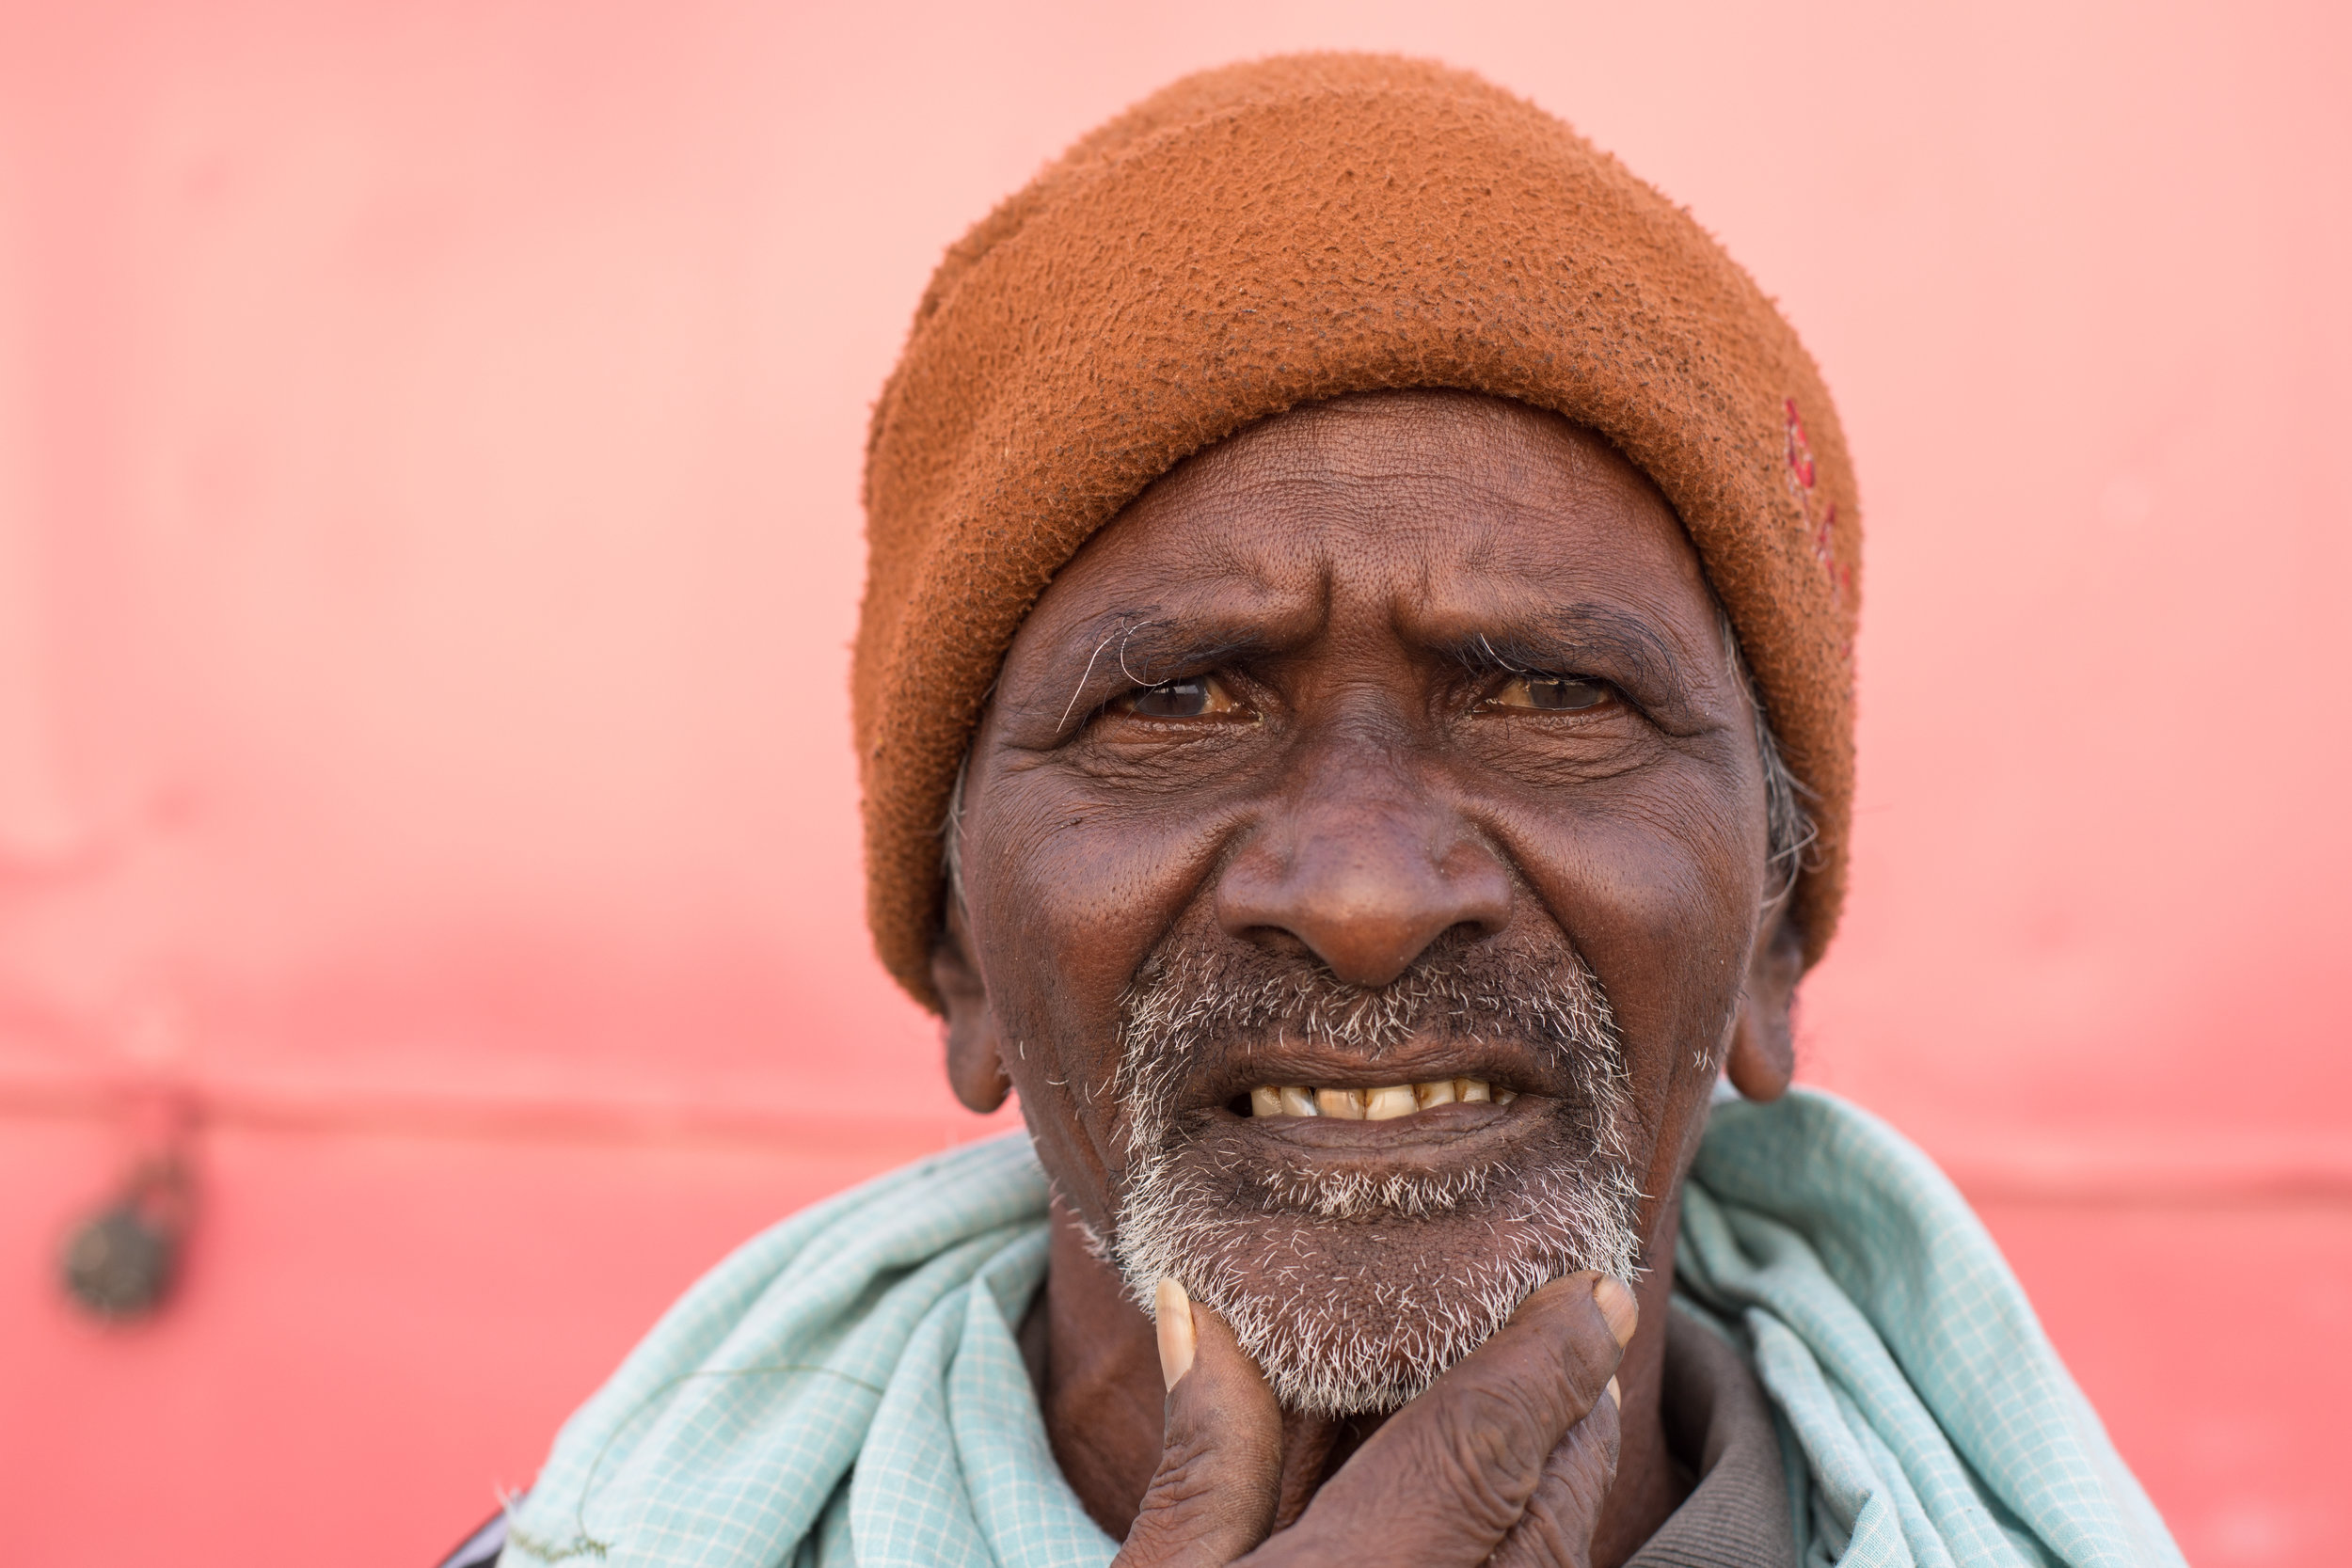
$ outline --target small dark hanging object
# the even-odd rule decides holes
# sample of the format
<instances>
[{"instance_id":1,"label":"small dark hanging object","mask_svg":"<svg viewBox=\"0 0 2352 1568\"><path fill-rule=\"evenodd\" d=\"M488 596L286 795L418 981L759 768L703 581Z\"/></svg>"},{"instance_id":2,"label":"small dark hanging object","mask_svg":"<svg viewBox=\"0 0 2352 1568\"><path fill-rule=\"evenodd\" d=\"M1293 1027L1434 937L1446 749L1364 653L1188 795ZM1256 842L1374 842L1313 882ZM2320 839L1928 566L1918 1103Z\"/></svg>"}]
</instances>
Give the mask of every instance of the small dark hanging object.
<instances>
[{"instance_id":1,"label":"small dark hanging object","mask_svg":"<svg viewBox=\"0 0 2352 1568\"><path fill-rule=\"evenodd\" d=\"M69 1295L89 1314L109 1322L135 1319L152 1312L166 1300L176 1275L190 1216L190 1183L183 1160L176 1148L142 1159L115 1196L78 1225L68 1237L61 1257L62 1282Z\"/></svg>"}]
</instances>

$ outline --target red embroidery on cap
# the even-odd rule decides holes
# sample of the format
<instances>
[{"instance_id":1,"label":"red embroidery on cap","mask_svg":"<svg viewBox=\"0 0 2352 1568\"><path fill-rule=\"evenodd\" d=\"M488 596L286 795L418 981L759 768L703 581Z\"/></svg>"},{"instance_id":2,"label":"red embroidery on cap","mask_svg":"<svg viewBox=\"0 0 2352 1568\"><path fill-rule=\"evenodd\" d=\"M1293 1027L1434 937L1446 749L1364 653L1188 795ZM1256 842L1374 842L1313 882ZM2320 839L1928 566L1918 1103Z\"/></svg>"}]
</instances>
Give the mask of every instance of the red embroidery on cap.
<instances>
[{"instance_id":1,"label":"red embroidery on cap","mask_svg":"<svg viewBox=\"0 0 2352 1568\"><path fill-rule=\"evenodd\" d=\"M1842 606L1851 587L1851 565L1836 559L1835 544L1836 502L1825 500L1817 517L1814 502L1818 470L1801 414L1792 396L1784 400L1786 454L1790 493L1808 526L1812 549L1829 583L1834 605Z\"/></svg>"},{"instance_id":2,"label":"red embroidery on cap","mask_svg":"<svg viewBox=\"0 0 2352 1568\"><path fill-rule=\"evenodd\" d=\"M1788 461L1791 471L1804 490L1811 490L1816 484L1816 469L1801 414L1793 398L1787 398L1785 402Z\"/></svg>"}]
</instances>

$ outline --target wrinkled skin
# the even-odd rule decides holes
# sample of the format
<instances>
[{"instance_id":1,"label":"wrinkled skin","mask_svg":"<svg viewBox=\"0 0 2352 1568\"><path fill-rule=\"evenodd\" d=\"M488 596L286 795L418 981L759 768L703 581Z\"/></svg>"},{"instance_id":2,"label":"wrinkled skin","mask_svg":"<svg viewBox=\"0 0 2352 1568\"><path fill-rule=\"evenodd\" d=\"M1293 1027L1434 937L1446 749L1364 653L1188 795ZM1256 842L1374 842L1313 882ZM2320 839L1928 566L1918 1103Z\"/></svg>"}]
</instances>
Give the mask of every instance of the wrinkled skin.
<instances>
[{"instance_id":1,"label":"wrinkled skin","mask_svg":"<svg viewBox=\"0 0 2352 1568\"><path fill-rule=\"evenodd\" d=\"M1751 721L1696 554L1662 497L1604 442L1549 415L1470 393L1361 395L1271 419L1180 465L1127 508L1050 584L1015 640L970 756L961 822L963 895L934 955L956 1091L974 1109L993 1109L1014 1087L1057 1195L1048 1284L1025 1331L1056 1456L1090 1513L1125 1544L1122 1562L1621 1562L1666 1518L1686 1488L1661 1434L1659 1388L1678 1194L1720 1064L1750 1096L1777 1095L1788 1082L1788 1010L1803 959L1769 872L1764 783ZM1248 944L1368 989L1391 981L1436 943L1493 943L1526 966L1585 960L1615 1010L1637 1113L1645 1253L1633 1304L1588 1274L1546 1286L1484 1347L1391 1418L1330 1421L1283 1413L1216 1314L1194 1305L1180 1328L1190 1369L1168 1387L1152 1323L1083 1238L1111 1234L1127 1161L1122 1107L1111 1093L1123 992L1169 938ZM1474 1072L1522 1091L1513 1105L1447 1105L1382 1123L1248 1118L1226 1107L1269 1070L1258 1060L1203 1060L1188 1081L1221 1160L1310 1160L1320 1169L1443 1168L1470 1149L1512 1149L1554 1088L1533 1052L1488 1040L1473 1064L1434 1040L1406 1077ZM1433 1221L1399 1233L1398 1277L1425 1276L1480 1239ZM1397 1067L1335 1058L1286 1064L1290 1082L1396 1083Z\"/></svg>"}]
</instances>

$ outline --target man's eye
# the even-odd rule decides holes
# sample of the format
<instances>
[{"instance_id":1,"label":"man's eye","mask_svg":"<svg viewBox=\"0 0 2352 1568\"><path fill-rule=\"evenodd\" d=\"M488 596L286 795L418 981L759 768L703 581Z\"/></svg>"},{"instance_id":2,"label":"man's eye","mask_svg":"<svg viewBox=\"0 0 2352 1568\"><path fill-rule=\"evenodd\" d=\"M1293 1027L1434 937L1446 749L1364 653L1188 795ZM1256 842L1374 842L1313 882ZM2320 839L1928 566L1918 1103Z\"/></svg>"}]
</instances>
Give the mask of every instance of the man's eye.
<instances>
[{"instance_id":1,"label":"man's eye","mask_svg":"<svg viewBox=\"0 0 2352 1568\"><path fill-rule=\"evenodd\" d=\"M1213 675L1179 678L1130 693L1115 703L1114 706L1136 716L1152 719L1188 719L1237 712L1241 706Z\"/></svg>"},{"instance_id":2,"label":"man's eye","mask_svg":"<svg viewBox=\"0 0 2352 1568\"><path fill-rule=\"evenodd\" d=\"M1541 674L1513 675L1496 692L1487 705L1492 707L1557 712L1581 711L1600 706L1610 699L1610 689L1601 682L1576 677Z\"/></svg>"}]
</instances>

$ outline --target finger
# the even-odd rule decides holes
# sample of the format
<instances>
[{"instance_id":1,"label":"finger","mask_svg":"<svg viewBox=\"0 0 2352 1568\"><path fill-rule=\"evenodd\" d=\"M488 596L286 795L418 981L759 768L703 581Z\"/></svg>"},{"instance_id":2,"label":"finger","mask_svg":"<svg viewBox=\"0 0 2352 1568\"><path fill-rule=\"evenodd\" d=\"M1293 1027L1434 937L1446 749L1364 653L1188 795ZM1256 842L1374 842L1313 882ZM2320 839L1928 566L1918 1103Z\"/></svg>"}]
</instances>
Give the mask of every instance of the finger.
<instances>
[{"instance_id":1,"label":"finger","mask_svg":"<svg viewBox=\"0 0 2352 1568\"><path fill-rule=\"evenodd\" d=\"M1189 1301L1180 1283L1166 1278L1156 1293L1154 1317L1167 1391L1162 1458L1114 1568L1187 1568L1230 1562L1257 1545L1271 1530L1279 1497L1281 1431L1280 1410L1263 1376L1216 1311Z\"/></svg>"},{"instance_id":2,"label":"finger","mask_svg":"<svg viewBox=\"0 0 2352 1568\"><path fill-rule=\"evenodd\" d=\"M1590 1568L1594 1532L1617 1468L1622 1418L1613 1376L1608 1394L1572 1429L1546 1463L1543 1478L1518 1521L1490 1560L1495 1568Z\"/></svg>"},{"instance_id":3,"label":"finger","mask_svg":"<svg viewBox=\"0 0 2352 1568\"><path fill-rule=\"evenodd\" d=\"M1632 1293L1616 1281L1586 1272L1549 1284L1528 1297L1502 1329L1384 1424L1321 1490L1295 1528L1267 1544L1269 1562L1292 1556L1418 1563L1483 1562L1517 1524L1545 1478L1547 1463L1565 1436L1601 1399L1633 1328Z\"/></svg>"}]
</instances>

